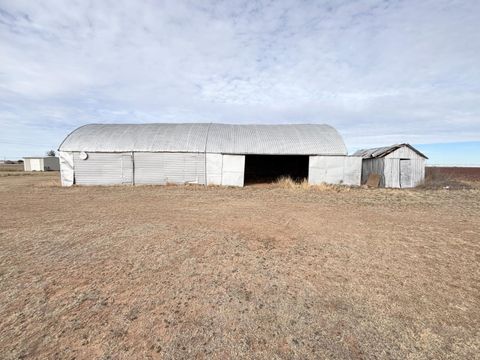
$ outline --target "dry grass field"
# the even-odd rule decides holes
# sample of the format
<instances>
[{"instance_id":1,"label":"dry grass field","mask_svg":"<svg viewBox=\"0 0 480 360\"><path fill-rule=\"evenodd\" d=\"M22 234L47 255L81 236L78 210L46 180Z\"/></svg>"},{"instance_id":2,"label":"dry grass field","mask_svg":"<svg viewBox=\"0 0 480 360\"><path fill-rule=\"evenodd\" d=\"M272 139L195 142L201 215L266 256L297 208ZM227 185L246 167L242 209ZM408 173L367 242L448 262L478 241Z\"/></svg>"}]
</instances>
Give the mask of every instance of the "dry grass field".
<instances>
[{"instance_id":1,"label":"dry grass field","mask_svg":"<svg viewBox=\"0 0 480 360\"><path fill-rule=\"evenodd\" d=\"M440 178L441 177L449 179L454 179L476 181L480 181L480 167L426 167L426 176L435 177Z\"/></svg>"},{"instance_id":2,"label":"dry grass field","mask_svg":"<svg viewBox=\"0 0 480 360\"><path fill-rule=\"evenodd\" d=\"M0 176L14 173L23 172L24 168L24 165L22 164L0 164Z\"/></svg>"},{"instance_id":3,"label":"dry grass field","mask_svg":"<svg viewBox=\"0 0 480 360\"><path fill-rule=\"evenodd\" d=\"M0 358L95 359L475 359L480 352L480 188L474 181L462 190L401 190L256 186L241 189L191 186L87 187L61 188L56 173L43 173L27 176L0 176Z\"/></svg>"}]
</instances>

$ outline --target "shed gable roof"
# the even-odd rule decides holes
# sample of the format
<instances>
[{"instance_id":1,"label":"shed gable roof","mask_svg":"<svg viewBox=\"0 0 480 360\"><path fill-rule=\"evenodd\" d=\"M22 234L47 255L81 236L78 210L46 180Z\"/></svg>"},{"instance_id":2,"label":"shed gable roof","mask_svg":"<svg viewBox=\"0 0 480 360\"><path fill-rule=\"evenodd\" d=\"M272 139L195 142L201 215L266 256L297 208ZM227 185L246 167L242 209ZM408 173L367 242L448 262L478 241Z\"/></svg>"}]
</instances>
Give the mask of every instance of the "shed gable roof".
<instances>
[{"instance_id":1,"label":"shed gable roof","mask_svg":"<svg viewBox=\"0 0 480 360\"><path fill-rule=\"evenodd\" d=\"M380 158L384 157L402 147L407 147L409 148L423 158L428 159L428 157L415 148L409 144L404 143L402 144L396 144L389 146L385 147L381 147L366 149L362 149L355 152L352 156L359 156L365 158Z\"/></svg>"}]
</instances>

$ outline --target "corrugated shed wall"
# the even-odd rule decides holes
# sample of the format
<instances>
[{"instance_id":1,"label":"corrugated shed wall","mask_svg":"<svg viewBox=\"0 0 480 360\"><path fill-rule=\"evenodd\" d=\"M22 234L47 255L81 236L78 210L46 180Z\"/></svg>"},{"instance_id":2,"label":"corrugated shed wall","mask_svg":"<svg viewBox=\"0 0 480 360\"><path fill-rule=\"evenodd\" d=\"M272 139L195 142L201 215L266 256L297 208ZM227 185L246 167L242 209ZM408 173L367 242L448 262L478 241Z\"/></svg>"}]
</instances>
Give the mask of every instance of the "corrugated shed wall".
<instances>
[{"instance_id":1,"label":"corrugated shed wall","mask_svg":"<svg viewBox=\"0 0 480 360\"><path fill-rule=\"evenodd\" d=\"M133 168L132 153L89 153L87 159L83 160L80 157L78 152L73 153L75 176L75 183L82 185L103 185L126 184L132 184L133 178Z\"/></svg>"},{"instance_id":2,"label":"corrugated shed wall","mask_svg":"<svg viewBox=\"0 0 480 360\"><path fill-rule=\"evenodd\" d=\"M169 183L180 184L192 183L197 184L206 184L206 166L210 171L208 178L208 184L232 186L243 186L244 180L245 157L240 155L230 155L195 153L152 153L148 152L122 153L89 153L86 160L80 159L80 153L76 152L70 154L66 152L61 152L62 176L62 185L67 186L72 185L75 177L75 183L81 185L149 184L165 184Z\"/></svg>"},{"instance_id":3,"label":"corrugated shed wall","mask_svg":"<svg viewBox=\"0 0 480 360\"><path fill-rule=\"evenodd\" d=\"M423 184L425 180L425 161L426 160L421 157L414 159L411 160L412 180L412 187L418 186Z\"/></svg>"},{"instance_id":4,"label":"corrugated shed wall","mask_svg":"<svg viewBox=\"0 0 480 360\"><path fill-rule=\"evenodd\" d=\"M197 184L205 184L205 154L201 153L164 153L134 152L135 176L135 184L165 184L169 183L180 184L192 183Z\"/></svg>"},{"instance_id":5,"label":"corrugated shed wall","mask_svg":"<svg viewBox=\"0 0 480 360\"><path fill-rule=\"evenodd\" d=\"M309 163L308 182L313 185L322 183L352 185L357 186L361 184L361 179L362 157L331 156L309 156Z\"/></svg>"},{"instance_id":6,"label":"corrugated shed wall","mask_svg":"<svg viewBox=\"0 0 480 360\"><path fill-rule=\"evenodd\" d=\"M376 174L380 175L380 182L379 187L385 187L384 162L384 158L374 158L372 159L364 159L362 163L362 178L361 183L364 184L366 183L370 174Z\"/></svg>"}]
</instances>

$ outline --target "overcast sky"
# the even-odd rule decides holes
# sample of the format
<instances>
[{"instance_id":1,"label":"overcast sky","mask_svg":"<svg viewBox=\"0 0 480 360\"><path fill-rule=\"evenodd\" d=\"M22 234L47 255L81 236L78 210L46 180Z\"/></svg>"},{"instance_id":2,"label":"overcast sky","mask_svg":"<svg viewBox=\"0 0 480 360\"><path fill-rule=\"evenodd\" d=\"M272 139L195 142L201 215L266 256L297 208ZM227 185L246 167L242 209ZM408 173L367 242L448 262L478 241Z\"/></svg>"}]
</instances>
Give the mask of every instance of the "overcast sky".
<instances>
[{"instance_id":1,"label":"overcast sky","mask_svg":"<svg viewBox=\"0 0 480 360\"><path fill-rule=\"evenodd\" d=\"M473 141L480 141L480 0L331 1L45 1L0 0L0 156L9 158L43 153L50 148L56 148L68 132L85 123L123 122L327 123L336 127L343 136L349 149L403 142L418 144Z\"/></svg>"}]
</instances>

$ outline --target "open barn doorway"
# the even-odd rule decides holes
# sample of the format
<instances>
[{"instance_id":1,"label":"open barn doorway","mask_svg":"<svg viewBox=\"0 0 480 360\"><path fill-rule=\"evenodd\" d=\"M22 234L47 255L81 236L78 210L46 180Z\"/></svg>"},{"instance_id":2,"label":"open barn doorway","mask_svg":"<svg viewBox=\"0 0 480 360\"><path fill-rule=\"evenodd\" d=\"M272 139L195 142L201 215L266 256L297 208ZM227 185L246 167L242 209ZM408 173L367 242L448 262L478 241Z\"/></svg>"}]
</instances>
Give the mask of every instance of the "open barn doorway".
<instances>
[{"instance_id":1,"label":"open barn doorway","mask_svg":"<svg viewBox=\"0 0 480 360\"><path fill-rule=\"evenodd\" d=\"M261 183L268 183L273 182L282 177L289 177L297 181L301 181L308 178L309 155L245 155L245 177L244 181L245 185Z\"/></svg>"}]
</instances>

